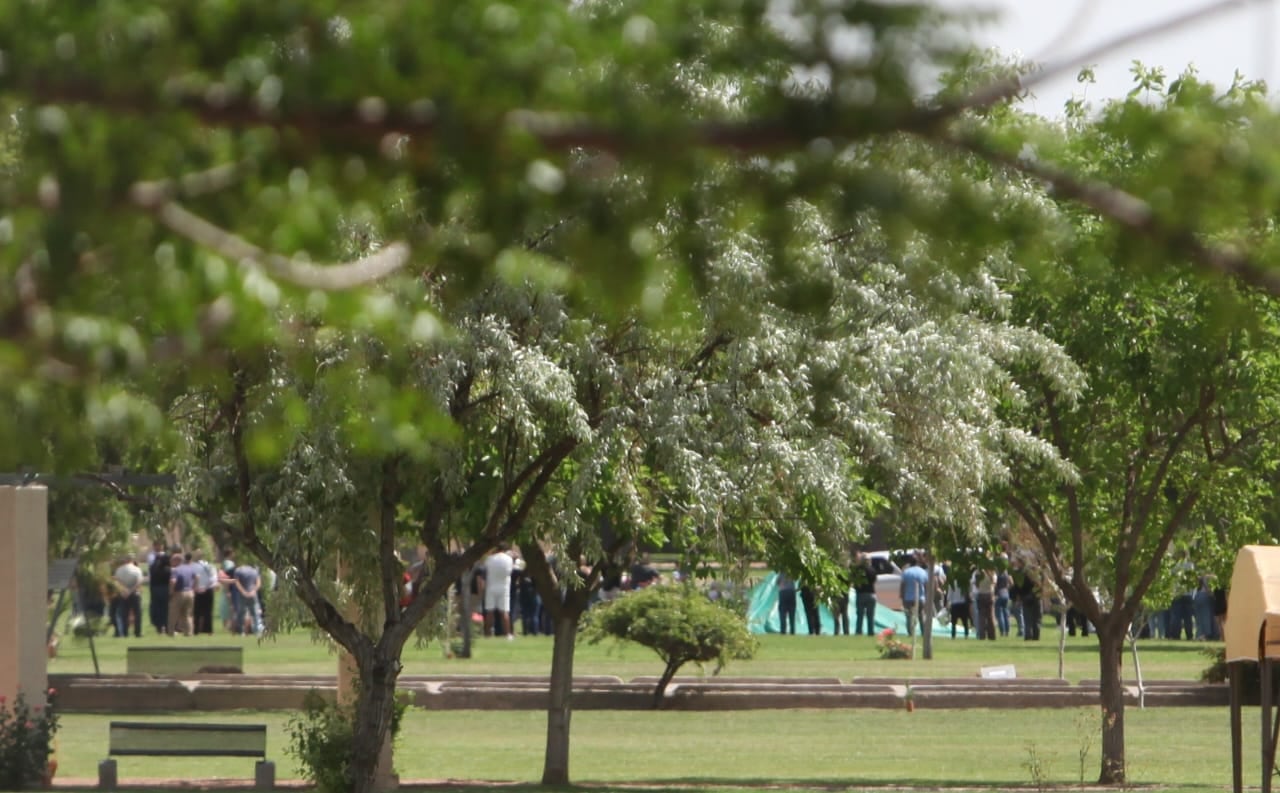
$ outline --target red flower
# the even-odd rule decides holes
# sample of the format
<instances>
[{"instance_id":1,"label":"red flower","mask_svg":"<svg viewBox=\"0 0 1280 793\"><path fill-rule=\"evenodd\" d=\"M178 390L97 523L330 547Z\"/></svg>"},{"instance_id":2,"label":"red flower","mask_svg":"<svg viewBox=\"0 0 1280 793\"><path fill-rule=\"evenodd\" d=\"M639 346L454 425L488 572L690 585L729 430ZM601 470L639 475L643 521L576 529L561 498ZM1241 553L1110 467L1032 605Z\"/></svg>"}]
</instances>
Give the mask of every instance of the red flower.
<instances>
[{"instance_id":1,"label":"red flower","mask_svg":"<svg viewBox=\"0 0 1280 793\"><path fill-rule=\"evenodd\" d=\"M883 637L888 638L894 636L894 629L891 627L887 627L879 634Z\"/></svg>"},{"instance_id":2,"label":"red flower","mask_svg":"<svg viewBox=\"0 0 1280 793\"><path fill-rule=\"evenodd\" d=\"M56 688L50 687L47 692L48 697L53 697L57 695L57 691Z\"/></svg>"}]
</instances>

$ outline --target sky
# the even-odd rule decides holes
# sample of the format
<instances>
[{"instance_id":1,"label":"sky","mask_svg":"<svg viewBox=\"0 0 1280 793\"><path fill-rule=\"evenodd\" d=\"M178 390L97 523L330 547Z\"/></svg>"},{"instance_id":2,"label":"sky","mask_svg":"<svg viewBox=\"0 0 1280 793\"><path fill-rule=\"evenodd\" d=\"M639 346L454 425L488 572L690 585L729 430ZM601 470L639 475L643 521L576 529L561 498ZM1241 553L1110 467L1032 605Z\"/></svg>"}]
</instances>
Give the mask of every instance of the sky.
<instances>
[{"instance_id":1,"label":"sky","mask_svg":"<svg viewBox=\"0 0 1280 793\"><path fill-rule=\"evenodd\" d=\"M1125 45L1106 57L1075 63L1059 77L1037 85L1027 108L1047 116L1058 116L1065 101L1083 90L1076 80L1079 65L1096 64L1097 83L1087 89L1086 97L1097 100L1123 96L1131 86L1130 63L1136 59L1149 66L1162 66L1171 79L1193 63L1202 79L1226 87L1237 69L1248 78L1265 80L1274 90L1280 87L1280 0L1239 0L1226 10L1182 28ZM1216 3L1211 0L934 0L948 9L984 9L999 12L999 21L973 29L972 36L977 43L1041 63L1060 63L1123 35Z\"/></svg>"}]
</instances>

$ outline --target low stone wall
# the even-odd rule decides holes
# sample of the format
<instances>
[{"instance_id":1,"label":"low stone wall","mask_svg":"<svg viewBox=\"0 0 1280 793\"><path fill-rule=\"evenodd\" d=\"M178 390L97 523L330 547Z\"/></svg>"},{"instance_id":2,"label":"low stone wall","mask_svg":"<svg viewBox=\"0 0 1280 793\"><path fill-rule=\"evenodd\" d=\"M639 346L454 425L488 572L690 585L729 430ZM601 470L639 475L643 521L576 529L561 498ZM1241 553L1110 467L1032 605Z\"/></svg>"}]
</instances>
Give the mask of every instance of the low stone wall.
<instances>
[{"instance_id":1,"label":"low stone wall","mask_svg":"<svg viewBox=\"0 0 1280 793\"><path fill-rule=\"evenodd\" d=\"M716 711L759 709L903 708L909 686L916 708L1056 708L1097 706L1098 696L1096 680L1074 685L1065 681L1021 678L997 680L974 678L857 678L846 684L835 678L681 678L669 685L661 704L662 709ZM140 713L197 710L298 710L312 689L332 698L336 693L336 678L321 676L206 675L182 681L134 676L86 677L54 674L50 683L59 690L59 707L66 712ZM492 677L486 676L449 675L443 676L405 676L399 687L410 694L414 705L431 710L541 710L549 707L549 692L547 679L529 676ZM583 676L574 680L574 708L578 710L651 710L657 677L639 677L627 683L613 676ZM1149 707L1226 706L1229 697L1226 685L1172 681L1148 683L1144 703ZM1126 702L1138 704L1137 686L1126 685Z\"/></svg>"}]
</instances>

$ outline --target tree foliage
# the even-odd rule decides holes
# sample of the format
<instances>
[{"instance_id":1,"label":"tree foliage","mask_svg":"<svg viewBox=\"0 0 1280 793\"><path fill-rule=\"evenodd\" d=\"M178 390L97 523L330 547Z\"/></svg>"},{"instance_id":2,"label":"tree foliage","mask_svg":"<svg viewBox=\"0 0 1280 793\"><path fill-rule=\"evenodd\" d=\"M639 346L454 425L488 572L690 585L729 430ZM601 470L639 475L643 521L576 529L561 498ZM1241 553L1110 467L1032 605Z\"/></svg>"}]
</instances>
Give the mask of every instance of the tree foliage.
<instances>
[{"instance_id":1,"label":"tree foliage","mask_svg":"<svg viewBox=\"0 0 1280 793\"><path fill-rule=\"evenodd\" d=\"M1083 370L1087 385L1083 398L1071 398L1036 372L1018 378L1028 400L1009 419L1029 427L1075 469L1069 477L1035 464L1020 464L1002 495L1005 503L1035 538L1046 573L1068 601L1098 628L1103 686L1103 783L1125 779L1120 654L1124 637L1149 601L1162 608L1175 588L1185 592L1189 582L1174 580L1171 549L1188 552L1198 571L1224 577L1236 547L1260 539L1280 453L1272 438L1280 416L1277 305L1273 296L1234 280L1205 280L1183 261L1170 259L1106 224L1096 213L1062 204L1070 228L1048 268L1014 288L1013 311L1020 320L1058 342ZM1188 75L1162 93L1163 83L1148 74L1133 97L1107 105L1095 120L1076 118L1057 131L1059 156L1072 157L1078 170L1133 185L1153 185L1190 166L1192 152L1209 159L1249 142L1254 130L1243 118L1256 98L1252 91L1233 91L1219 98ZM1266 234L1267 222L1220 210L1228 195L1218 194L1199 206L1192 200L1165 211L1190 212L1225 239ZM1168 125L1179 116L1185 120L1177 136ZM1148 136L1134 130L1139 121L1151 125ZM1207 119L1214 119L1213 145L1209 147Z\"/></svg>"},{"instance_id":2,"label":"tree foliage","mask_svg":"<svg viewBox=\"0 0 1280 793\"><path fill-rule=\"evenodd\" d=\"M693 663L700 667L715 661L714 673L718 673L729 660L745 660L754 656L758 642L750 633L743 616L711 600L694 585L656 585L624 595L610 602L598 605L590 611L584 634L593 644L608 639L633 642L653 650L663 661L664 669L654 693L654 708L659 707L666 688L678 670L686 664Z\"/></svg>"}]
</instances>

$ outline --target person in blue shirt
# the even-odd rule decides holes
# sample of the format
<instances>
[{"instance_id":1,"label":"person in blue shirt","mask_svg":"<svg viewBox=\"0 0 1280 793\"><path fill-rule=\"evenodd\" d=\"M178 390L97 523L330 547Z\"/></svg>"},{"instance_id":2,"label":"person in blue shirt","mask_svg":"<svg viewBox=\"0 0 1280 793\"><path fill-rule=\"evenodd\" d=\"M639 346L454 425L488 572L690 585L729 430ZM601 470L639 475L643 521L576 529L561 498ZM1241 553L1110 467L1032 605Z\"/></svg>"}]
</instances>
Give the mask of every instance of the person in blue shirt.
<instances>
[{"instance_id":1,"label":"person in blue shirt","mask_svg":"<svg viewBox=\"0 0 1280 793\"><path fill-rule=\"evenodd\" d=\"M901 573L900 590L900 596L904 613L906 617L908 636L914 636L915 627L923 612L929 579L928 571L921 565L917 556L913 554L907 558L906 566Z\"/></svg>"}]
</instances>

